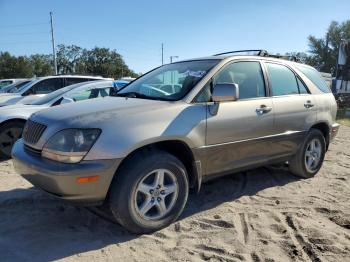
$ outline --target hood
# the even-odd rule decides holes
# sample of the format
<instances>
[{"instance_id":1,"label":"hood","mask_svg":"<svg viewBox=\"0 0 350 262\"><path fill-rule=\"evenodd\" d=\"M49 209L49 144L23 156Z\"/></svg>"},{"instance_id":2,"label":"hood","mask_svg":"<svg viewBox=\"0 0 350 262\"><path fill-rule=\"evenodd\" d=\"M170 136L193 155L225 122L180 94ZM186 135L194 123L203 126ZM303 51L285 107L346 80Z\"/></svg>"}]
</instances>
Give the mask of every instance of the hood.
<instances>
[{"instance_id":1,"label":"hood","mask_svg":"<svg viewBox=\"0 0 350 262\"><path fill-rule=\"evenodd\" d=\"M26 96L22 96L18 94L13 94L10 96L0 96L0 106L6 106L16 104L28 104L41 97L45 96L47 94L32 95Z\"/></svg>"},{"instance_id":2,"label":"hood","mask_svg":"<svg viewBox=\"0 0 350 262\"><path fill-rule=\"evenodd\" d=\"M100 98L82 101L78 103L71 103L62 105L58 107L52 107L36 113L32 117L34 121L49 125L52 123L57 121L70 123L71 126L76 126L81 127L85 126L87 127L92 123L95 125L99 123L115 119L122 116L125 117L134 114L138 114L167 107L174 102L163 101L120 97L103 97L105 98Z\"/></svg>"},{"instance_id":3,"label":"hood","mask_svg":"<svg viewBox=\"0 0 350 262\"><path fill-rule=\"evenodd\" d=\"M8 96L18 96L21 94L17 93L0 93L0 98Z\"/></svg>"},{"instance_id":4,"label":"hood","mask_svg":"<svg viewBox=\"0 0 350 262\"><path fill-rule=\"evenodd\" d=\"M23 99L23 96L22 96L18 94L12 94L8 95L0 96L0 106L2 106L11 105L16 103L22 99Z\"/></svg>"},{"instance_id":5,"label":"hood","mask_svg":"<svg viewBox=\"0 0 350 262\"><path fill-rule=\"evenodd\" d=\"M2 122L6 120L17 118L22 119L28 119L32 113L34 113L47 107L44 106L32 105L14 104L16 105L11 105L4 107L0 108L0 122Z\"/></svg>"}]
</instances>

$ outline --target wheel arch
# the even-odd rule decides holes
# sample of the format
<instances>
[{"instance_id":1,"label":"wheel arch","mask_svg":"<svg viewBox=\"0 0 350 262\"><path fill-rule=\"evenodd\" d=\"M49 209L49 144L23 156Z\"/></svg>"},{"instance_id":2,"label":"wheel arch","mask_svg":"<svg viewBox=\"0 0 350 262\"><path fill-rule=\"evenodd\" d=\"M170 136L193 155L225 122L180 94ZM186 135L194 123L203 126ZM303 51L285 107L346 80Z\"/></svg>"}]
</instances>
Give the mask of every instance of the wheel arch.
<instances>
[{"instance_id":1,"label":"wheel arch","mask_svg":"<svg viewBox=\"0 0 350 262\"><path fill-rule=\"evenodd\" d=\"M326 122L320 122L315 124L310 128L319 129L317 130L321 131L325 138L326 142L326 148L328 151L328 147L330 142L330 127L328 123Z\"/></svg>"},{"instance_id":2,"label":"wheel arch","mask_svg":"<svg viewBox=\"0 0 350 262\"><path fill-rule=\"evenodd\" d=\"M27 120L22 118L12 118L8 119L0 123L0 127L1 127L6 124L12 122L20 122L24 124L25 124Z\"/></svg>"},{"instance_id":3,"label":"wheel arch","mask_svg":"<svg viewBox=\"0 0 350 262\"><path fill-rule=\"evenodd\" d=\"M152 151L157 150L165 151L173 155L179 159L184 165L186 169L188 175L189 183L190 188L193 188L198 191L200 187L201 177L201 171L197 169L195 157L191 149L188 144L183 141L179 140L162 140L164 141L155 142L147 144L135 149L128 154L122 161L118 167L115 173L114 178L116 178L119 170L125 163L136 155L141 153L146 154L152 153Z\"/></svg>"}]
</instances>

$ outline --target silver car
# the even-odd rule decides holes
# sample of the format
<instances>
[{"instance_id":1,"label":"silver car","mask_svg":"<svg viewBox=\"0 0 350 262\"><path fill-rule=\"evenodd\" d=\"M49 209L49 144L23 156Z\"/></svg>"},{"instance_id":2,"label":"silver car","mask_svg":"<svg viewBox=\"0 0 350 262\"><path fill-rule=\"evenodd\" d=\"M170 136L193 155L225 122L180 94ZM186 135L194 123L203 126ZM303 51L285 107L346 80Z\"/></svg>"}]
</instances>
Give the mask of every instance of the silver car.
<instances>
[{"instance_id":1,"label":"silver car","mask_svg":"<svg viewBox=\"0 0 350 262\"><path fill-rule=\"evenodd\" d=\"M245 56L234 54L224 54L178 62L162 66L140 77L119 91L116 96L47 109L32 115L24 129L23 138L16 143L12 152L15 170L34 185L59 198L86 205L106 205L118 222L129 230L136 233L152 232L168 225L179 217L185 206L190 188L200 189L202 182L220 176L265 165L288 162L292 174L305 178L313 177L320 169L329 144L337 133L339 125L335 123L337 107L334 97L318 72L312 67L298 63L271 57L265 51L253 56Z\"/></svg>"},{"instance_id":2,"label":"silver car","mask_svg":"<svg viewBox=\"0 0 350 262\"><path fill-rule=\"evenodd\" d=\"M55 91L41 98L39 98L29 103L12 105L0 108L0 154L4 157L10 157L13 144L21 137L23 128L27 119L29 118L31 114L50 107L72 102L80 101L100 97L104 97L109 95L110 91L114 89L114 82L109 80L98 80L100 81L84 82L68 86L64 88Z\"/></svg>"},{"instance_id":3,"label":"silver car","mask_svg":"<svg viewBox=\"0 0 350 262\"><path fill-rule=\"evenodd\" d=\"M71 75L59 75L57 76L51 76L34 78L28 83L18 88L13 88L6 93L0 93L0 107L24 102L27 103L54 91L67 86L78 83L82 82L100 80L104 79L107 80L113 80L100 77L85 76Z\"/></svg>"}]
</instances>

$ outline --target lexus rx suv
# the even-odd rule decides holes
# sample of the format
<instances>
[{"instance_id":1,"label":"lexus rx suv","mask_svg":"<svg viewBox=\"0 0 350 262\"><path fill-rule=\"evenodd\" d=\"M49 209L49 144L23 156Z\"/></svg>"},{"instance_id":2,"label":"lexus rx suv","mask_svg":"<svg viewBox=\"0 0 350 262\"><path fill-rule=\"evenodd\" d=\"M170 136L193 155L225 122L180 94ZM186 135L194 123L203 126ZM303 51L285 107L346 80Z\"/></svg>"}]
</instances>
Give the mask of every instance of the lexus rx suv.
<instances>
[{"instance_id":1,"label":"lexus rx suv","mask_svg":"<svg viewBox=\"0 0 350 262\"><path fill-rule=\"evenodd\" d=\"M12 154L16 171L34 185L53 195L69 201L86 205L102 205L109 208L116 221L133 233L147 233L163 228L177 219L184 209L190 189L199 190L203 182L219 176L270 164L287 163L292 173L303 178L313 177L320 169L329 144L337 133L339 126L335 121L337 107L335 99L319 73L312 67L292 61L273 57L261 51L254 55L244 55L234 52L172 63L159 67L137 79L117 92L114 97L107 97L49 108L33 114L27 122L23 132L23 139L16 142Z\"/></svg>"}]
</instances>

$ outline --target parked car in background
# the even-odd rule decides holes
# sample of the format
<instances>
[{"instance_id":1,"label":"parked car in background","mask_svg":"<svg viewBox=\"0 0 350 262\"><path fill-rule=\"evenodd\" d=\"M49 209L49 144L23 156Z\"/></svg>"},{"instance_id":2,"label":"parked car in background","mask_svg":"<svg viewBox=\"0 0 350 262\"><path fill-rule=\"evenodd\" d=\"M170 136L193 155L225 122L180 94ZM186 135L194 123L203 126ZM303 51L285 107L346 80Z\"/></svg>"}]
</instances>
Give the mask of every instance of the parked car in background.
<instances>
[{"instance_id":1,"label":"parked car in background","mask_svg":"<svg viewBox=\"0 0 350 262\"><path fill-rule=\"evenodd\" d=\"M273 57L261 49L255 56L245 56L235 52L177 62L162 66L140 77L118 92L116 96L46 109L32 115L24 128L23 138L14 145L12 153L14 166L18 173L34 185L57 197L87 205L106 205L118 222L130 231L137 233L148 233L167 226L179 217L185 206L190 188L199 189L203 181L240 171L270 164L288 163L291 173L304 178L314 177L321 168L328 146L337 133L339 126L335 121L337 107L335 99L319 72L310 66Z\"/></svg>"},{"instance_id":2,"label":"parked car in background","mask_svg":"<svg viewBox=\"0 0 350 262\"><path fill-rule=\"evenodd\" d=\"M5 87L7 86L21 81L25 80L27 79L0 79L0 90Z\"/></svg>"},{"instance_id":3,"label":"parked car in background","mask_svg":"<svg viewBox=\"0 0 350 262\"><path fill-rule=\"evenodd\" d=\"M131 82L132 81L123 80L119 79L114 81L114 87L117 89L115 90L119 90Z\"/></svg>"},{"instance_id":4,"label":"parked car in background","mask_svg":"<svg viewBox=\"0 0 350 262\"><path fill-rule=\"evenodd\" d=\"M10 93L4 93L0 94L0 107L18 103L18 102L26 97L26 103L37 98L45 95L54 91L73 84L82 82L100 80L105 78L99 77L86 76L68 75L60 75L56 76L52 76L42 77L37 78L22 86L18 88L14 88L8 91Z\"/></svg>"},{"instance_id":5,"label":"parked car in background","mask_svg":"<svg viewBox=\"0 0 350 262\"><path fill-rule=\"evenodd\" d=\"M11 93L11 90L17 90L31 81L33 80L29 79L26 79L28 80L24 80L16 81L16 82L9 85L5 86L0 89L0 94L3 93Z\"/></svg>"},{"instance_id":6,"label":"parked car in background","mask_svg":"<svg viewBox=\"0 0 350 262\"><path fill-rule=\"evenodd\" d=\"M128 77L124 77L114 81L114 85L115 89L114 91L116 92L124 87L131 82L135 80L135 78Z\"/></svg>"},{"instance_id":7,"label":"parked car in background","mask_svg":"<svg viewBox=\"0 0 350 262\"><path fill-rule=\"evenodd\" d=\"M109 80L97 80L99 81L87 82L89 83L84 82L68 86L55 91L41 98L39 98L27 104L16 104L0 108L0 152L2 156L9 157L11 156L11 150L14 143L21 137L24 124L31 114L49 107L56 106L67 103L108 96L113 88L113 81Z\"/></svg>"}]
</instances>

